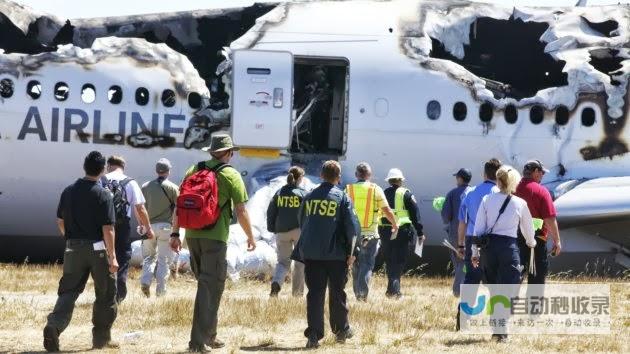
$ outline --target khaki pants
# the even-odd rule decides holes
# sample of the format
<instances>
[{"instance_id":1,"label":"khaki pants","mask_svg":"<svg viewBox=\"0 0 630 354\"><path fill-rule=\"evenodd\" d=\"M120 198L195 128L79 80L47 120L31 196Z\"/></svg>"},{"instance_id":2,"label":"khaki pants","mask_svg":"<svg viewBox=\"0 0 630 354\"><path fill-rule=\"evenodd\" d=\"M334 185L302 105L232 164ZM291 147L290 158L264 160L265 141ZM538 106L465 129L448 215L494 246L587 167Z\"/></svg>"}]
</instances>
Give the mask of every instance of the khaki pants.
<instances>
[{"instance_id":1,"label":"khaki pants","mask_svg":"<svg viewBox=\"0 0 630 354\"><path fill-rule=\"evenodd\" d=\"M227 274L227 264L226 257L227 243L215 240L188 238L188 245L191 257L191 267L194 274L197 279L197 291L195 299L191 337L189 345L195 347L204 344L209 344L215 339L217 334L218 312Z\"/></svg>"},{"instance_id":2,"label":"khaki pants","mask_svg":"<svg viewBox=\"0 0 630 354\"><path fill-rule=\"evenodd\" d=\"M94 240L67 240L64 256L63 274L59 283L58 296L54 309L48 316L47 325L57 329L59 333L63 332L70 323L77 298L83 291L90 275L92 276L96 298L93 307L92 317L93 329L93 343L102 345L111 339L110 333L112 325L117 316L116 287L116 274L109 273L109 266L105 250L95 251L93 247Z\"/></svg>"},{"instance_id":3,"label":"khaki pants","mask_svg":"<svg viewBox=\"0 0 630 354\"><path fill-rule=\"evenodd\" d=\"M282 286L283 283L287 274L291 269L291 261L290 257L295 246L300 236L300 229L295 229L284 233L278 233L276 241L277 249L277 255L278 261L272 281L277 283ZM304 264L300 262L293 262L292 283L292 292L293 296L301 296L304 291Z\"/></svg>"},{"instance_id":4,"label":"khaki pants","mask_svg":"<svg viewBox=\"0 0 630 354\"><path fill-rule=\"evenodd\" d=\"M156 292L158 296L163 295L166 291L166 282L170 273L170 265L172 261L171 257L172 253L169 245L170 235L172 228L170 223L156 223L151 225L155 235L154 239L147 239L142 241L142 253L143 259L142 270L142 274L140 278L140 282L142 286L150 286L154 277L157 283Z\"/></svg>"}]
</instances>

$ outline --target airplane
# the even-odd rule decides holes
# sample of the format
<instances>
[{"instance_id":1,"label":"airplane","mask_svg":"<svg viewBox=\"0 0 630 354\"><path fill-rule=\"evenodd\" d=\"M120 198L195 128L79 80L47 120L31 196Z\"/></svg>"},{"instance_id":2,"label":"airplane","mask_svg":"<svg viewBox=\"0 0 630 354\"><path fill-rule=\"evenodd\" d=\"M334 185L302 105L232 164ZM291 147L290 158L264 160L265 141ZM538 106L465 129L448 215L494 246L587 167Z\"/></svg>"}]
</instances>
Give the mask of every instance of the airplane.
<instances>
[{"instance_id":1,"label":"airplane","mask_svg":"<svg viewBox=\"0 0 630 354\"><path fill-rule=\"evenodd\" d=\"M551 169L542 182L554 195L563 242L563 254L552 261L552 271L616 271L630 266L627 230L630 205L625 198L630 187L627 132L630 6L533 8L502 6L464 1L389 1L355 0L258 4L244 8L64 21L5 0L0 2L0 28L11 34L0 40L5 53L0 55L0 167L0 234L2 259L27 255L35 259L53 254L62 242L54 227L55 209L60 190L81 174L80 161L90 149L125 156L129 162L128 174L142 181L152 178L153 161L166 156L175 164L174 180L181 179L184 169L207 156L199 150L214 132L230 132L236 144L244 147L234 162L247 181L250 195L292 163L304 164L313 176L322 160L335 159L341 161L344 183L352 182L355 164L370 161L380 185L390 167L401 167L419 203L428 244L422 260L433 270L444 270L449 251L439 245L446 234L440 217L431 207L431 201L454 187L453 172L464 166L474 171L473 184L481 182L482 163L493 156L519 169L528 159L537 158ZM96 97L88 104L82 96ZM94 93L83 94L89 84Z\"/></svg>"}]
</instances>

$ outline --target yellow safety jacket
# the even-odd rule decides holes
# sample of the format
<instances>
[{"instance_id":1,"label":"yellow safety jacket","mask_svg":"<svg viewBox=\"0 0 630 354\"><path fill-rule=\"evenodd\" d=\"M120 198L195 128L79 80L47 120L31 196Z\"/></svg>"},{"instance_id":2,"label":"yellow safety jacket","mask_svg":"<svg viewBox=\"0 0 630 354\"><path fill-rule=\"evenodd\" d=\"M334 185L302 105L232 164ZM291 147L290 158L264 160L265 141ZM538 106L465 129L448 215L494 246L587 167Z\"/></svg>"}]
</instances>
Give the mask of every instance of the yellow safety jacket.
<instances>
[{"instance_id":1,"label":"yellow safety jacket","mask_svg":"<svg viewBox=\"0 0 630 354\"><path fill-rule=\"evenodd\" d=\"M409 211L405 208L404 199L405 194L408 190L404 188L400 187L395 190L395 198L394 207L393 211L397 219L397 223L399 227L412 223L410 217Z\"/></svg>"},{"instance_id":2,"label":"yellow safety jacket","mask_svg":"<svg viewBox=\"0 0 630 354\"><path fill-rule=\"evenodd\" d=\"M398 226L401 227L405 225L412 224L409 212L406 208L404 202L404 196L408 189L400 187L396 189L395 194L393 212L396 217ZM380 226L390 226L389 221L381 217L380 222Z\"/></svg>"},{"instance_id":3,"label":"yellow safety jacket","mask_svg":"<svg viewBox=\"0 0 630 354\"><path fill-rule=\"evenodd\" d=\"M346 191L352 200L353 202L355 211L359 220L362 232L374 231L375 227L374 226L378 221L378 217L379 211L376 205L376 184L369 182L365 182L361 183L349 184L346 187Z\"/></svg>"}]
</instances>

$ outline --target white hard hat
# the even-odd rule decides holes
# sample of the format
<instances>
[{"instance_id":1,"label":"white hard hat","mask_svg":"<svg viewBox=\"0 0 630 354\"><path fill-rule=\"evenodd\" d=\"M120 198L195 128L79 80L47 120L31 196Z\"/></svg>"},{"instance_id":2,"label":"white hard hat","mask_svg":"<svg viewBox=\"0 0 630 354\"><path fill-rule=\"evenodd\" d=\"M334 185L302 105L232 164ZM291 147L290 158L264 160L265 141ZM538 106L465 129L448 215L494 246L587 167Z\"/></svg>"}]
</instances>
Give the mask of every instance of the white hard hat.
<instances>
[{"instance_id":1,"label":"white hard hat","mask_svg":"<svg viewBox=\"0 0 630 354\"><path fill-rule=\"evenodd\" d=\"M398 179L403 180L405 179L401 170L397 168L393 168L391 169L390 169L387 176L385 180L388 181L392 179Z\"/></svg>"}]
</instances>

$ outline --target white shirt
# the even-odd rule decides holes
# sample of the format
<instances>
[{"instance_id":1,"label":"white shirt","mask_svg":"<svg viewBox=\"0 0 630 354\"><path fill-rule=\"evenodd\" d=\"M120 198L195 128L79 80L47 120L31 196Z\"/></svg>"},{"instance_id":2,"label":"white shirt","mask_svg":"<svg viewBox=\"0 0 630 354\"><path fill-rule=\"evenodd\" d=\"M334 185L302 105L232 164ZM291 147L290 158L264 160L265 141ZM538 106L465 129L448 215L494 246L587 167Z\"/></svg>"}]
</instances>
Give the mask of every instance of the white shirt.
<instances>
[{"instance_id":1,"label":"white shirt","mask_svg":"<svg viewBox=\"0 0 630 354\"><path fill-rule=\"evenodd\" d=\"M130 206L135 206L137 205L144 204L146 201L142 192L141 188L135 180L132 180L126 184L125 189L127 200ZM120 170L116 170L105 175L108 180L115 180L119 182L129 177ZM131 218L131 207L127 211L127 217Z\"/></svg>"},{"instance_id":2,"label":"white shirt","mask_svg":"<svg viewBox=\"0 0 630 354\"><path fill-rule=\"evenodd\" d=\"M479 208L476 218L475 226L473 235L478 236L490 232L493 234L517 238L517 230L520 224L520 229L529 247L534 247L536 244L532 217L526 202L522 199L513 195L504 212L497 221L499 211L507 196L506 194L500 193L492 193L484 197Z\"/></svg>"}]
</instances>

